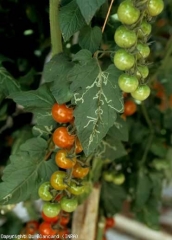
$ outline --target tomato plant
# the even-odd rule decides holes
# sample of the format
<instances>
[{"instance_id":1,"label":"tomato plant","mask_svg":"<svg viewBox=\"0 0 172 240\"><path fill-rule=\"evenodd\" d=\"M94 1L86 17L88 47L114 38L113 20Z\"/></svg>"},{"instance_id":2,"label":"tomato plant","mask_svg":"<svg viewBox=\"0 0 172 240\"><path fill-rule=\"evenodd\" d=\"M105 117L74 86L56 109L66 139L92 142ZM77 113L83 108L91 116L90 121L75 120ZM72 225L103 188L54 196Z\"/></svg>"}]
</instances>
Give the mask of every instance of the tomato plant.
<instances>
[{"instance_id":1,"label":"tomato plant","mask_svg":"<svg viewBox=\"0 0 172 240\"><path fill-rule=\"evenodd\" d=\"M0 21L0 122L0 151L1 155L0 172L0 213L4 214L6 222L1 221L0 232L7 234L13 232L26 234L38 232L38 227L29 222L25 224L13 217L10 213L17 203L22 202L30 218L38 220L39 225L39 232L45 235L60 234L68 234L73 226L80 223L79 218L89 219L89 210L95 204L91 219L94 235L90 240L94 239L101 240L105 234L103 226L107 224L104 220L119 212L125 212L124 203L130 199L130 206L129 213L138 221L146 223L149 227L157 229L160 224L158 219L161 208L162 187L171 180L171 154L172 150L171 141L171 117L172 98L171 69L172 44L171 33L172 5L171 1L153 0L126 0L116 1L94 0L90 1L78 0L68 1L64 0L44 1L23 1L1 0L0 15L4 21ZM43 203L42 209L36 209L35 200L40 198ZM84 232L87 225L77 227Z\"/></svg>"}]
</instances>

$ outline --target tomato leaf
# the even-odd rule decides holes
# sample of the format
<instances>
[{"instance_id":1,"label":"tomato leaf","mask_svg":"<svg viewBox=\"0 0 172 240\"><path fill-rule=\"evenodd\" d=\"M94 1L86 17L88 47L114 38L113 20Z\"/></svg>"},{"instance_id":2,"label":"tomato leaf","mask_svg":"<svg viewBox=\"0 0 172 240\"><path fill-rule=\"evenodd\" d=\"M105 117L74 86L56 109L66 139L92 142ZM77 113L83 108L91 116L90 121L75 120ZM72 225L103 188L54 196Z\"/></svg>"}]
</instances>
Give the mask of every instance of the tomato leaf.
<instances>
[{"instance_id":1,"label":"tomato leaf","mask_svg":"<svg viewBox=\"0 0 172 240\"><path fill-rule=\"evenodd\" d=\"M128 126L126 121L124 120L123 120L119 115L114 123L114 125L109 129L108 134L110 136L114 139L120 140L123 141L128 141Z\"/></svg>"},{"instance_id":2,"label":"tomato leaf","mask_svg":"<svg viewBox=\"0 0 172 240\"><path fill-rule=\"evenodd\" d=\"M102 186L101 194L100 199L100 203L104 209L107 216L108 214L112 215L116 213L121 210L123 202L126 198L126 193L124 189L120 186L118 186L113 183L103 181Z\"/></svg>"},{"instance_id":3,"label":"tomato leaf","mask_svg":"<svg viewBox=\"0 0 172 240\"><path fill-rule=\"evenodd\" d=\"M149 198L151 193L152 186L152 182L148 175L143 172L145 171L141 170L140 171L138 174L137 183L135 199L135 203L134 205L137 209L141 209L145 204Z\"/></svg>"},{"instance_id":4,"label":"tomato leaf","mask_svg":"<svg viewBox=\"0 0 172 240\"><path fill-rule=\"evenodd\" d=\"M79 44L83 49L87 49L93 53L97 50L99 49L102 39L102 33L100 28L98 27L90 28L92 27L86 26L80 31L79 38Z\"/></svg>"},{"instance_id":5,"label":"tomato leaf","mask_svg":"<svg viewBox=\"0 0 172 240\"><path fill-rule=\"evenodd\" d=\"M85 20L88 25L96 12L100 7L103 3L105 3L106 0L99 0L95 1L91 0L76 0L77 3Z\"/></svg>"},{"instance_id":6,"label":"tomato leaf","mask_svg":"<svg viewBox=\"0 0 172 240\"><path fill-rule=\"evenodd\" d=\"M35 113L37 124L41 125L50 126L54 126L55 122L52 118L51 111L52 105L53 105L55 101L51 93L47 84L43 84L36 90L27 91L23 91L11 94L10 97L11 98L17 103L21 105L25 108L26 111L30 111L34 113Z\"/></svg>"},{"instance_id":7,"label":"tomato leaf","mask_svg":"<svg viewBox=\"0 0 172 240\"><path fill-rule=\"evenodd\" d=\"M28 199L32 196L34 198L38 198L37 191L40 184L45 181L48 181L51 175L57 167L53 160L47 161L44 160L45 158L47 143L44 139L38 138L33 138L28 140L20 147L20 151L14 155L11 155L10 160L10 164L5 168L4 173L2 178L3 182L0 185L0 190L1 194L0 199L0 203L3 204L17 203L21 201L24 201Z\"/></svg>"},{"instance_id":8,"label":"tomato leaf","mask_svg":"<svg viewBox=\"0 0 172 240\"><path fill-rule=\"evenodd\" d=\"M110 65L106 71L102 71L96 60L90 57L89 62L87 54L85 64L84 60L80 61L80 57L83 55L80 53L78 61L73 68L69 73L69 78L71 81L71 89L74 94L74 102L77 106L74 111L77 134L80 140L83 147L84 151L87 156L91 153L97 148L100 143L102 139L107 133L109 129L114 123L118 114L115 113L123 111L122 95L117 83L117 79L120 73L115 67L114 65ZM75 56L75 60L77 60L77 56ZM91 107L90 104L90 98L91 100Z\"/></svg>"},{"instance_id":9,"label":"tomato leaf","mask_svg":"<svg viewBox=\"0 0 172 240\"><path fill-rule=\"evenodd\" d=\"M60 9L60 26L63 38L65 42L76 32L82 28L85 23L84 19L77 4L76 5L76 0L73 0L73 1L69 3Z\"/></svg>"},{"instance_id":10,"label":"tomato leaf","mask_svg":"<svg viewBox=\"0 0 172 240\"><path fill-rule=\"evenodd\" d=\"M61 104L65 103L71 100L71 99L73 95L69 87L68 73L71 69L73 66L73 65L65 55L61 53L61 54L56 55L45 65L43 75L46 82L52 82L50 88L50 92L51 90L52 94L58 103Z\"/></svg>"},{"instance_id":11,"label":"tomato leaf","mask_svg":"<svg viewBox=\"0 0 172 240\"><path fill-rule=\"evenodd\" d=\"M20 87L18 83L14 80L12 76L7 72L5 68L1 67L0 70L0 100L1 100L6 96L10 95L11 93L18 92L20 91Z\"/></svg>"},{"instance_id":12,"label":"tomato leaf","mask_svg":"<svg viewBox=\"0 0 172 240\"><path fill-rule=\"evenodd\" d=\"M165 158L167 153L167 149L162 140L157 138L156 140L155 138L151 146L150 151L157 156L161 158Z\"/></svg>"},{"instance_id":13,"label":"tomato leaf","mask_svg":"<svg viewBox=\"0 0 172 240\"><path fill-rule=\"evenodd\" d=\"M111 137L107 135L103 141L102 139L102 141L99 148L99 154L100 154L102 158L106 159L106 158L113 161L113 160L117 159L126 155L127 153L122 143L118 140Z\"/></svg>"}]
</instances>

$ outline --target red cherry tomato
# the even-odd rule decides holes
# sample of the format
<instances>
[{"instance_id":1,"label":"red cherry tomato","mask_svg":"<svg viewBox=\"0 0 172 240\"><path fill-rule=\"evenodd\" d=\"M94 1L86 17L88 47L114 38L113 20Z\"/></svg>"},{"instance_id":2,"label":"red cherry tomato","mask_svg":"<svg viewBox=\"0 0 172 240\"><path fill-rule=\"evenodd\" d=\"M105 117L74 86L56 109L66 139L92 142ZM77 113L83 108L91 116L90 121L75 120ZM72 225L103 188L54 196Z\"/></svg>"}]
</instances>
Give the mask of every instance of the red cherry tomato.
<instances>
[{"instance_id":1,"label":"red cherry tomato","mask_svg":"<svg viewBox=\"0 0 172 240\"><path fill-rule=\"evenodd\" d=\"M77 162L73 168L73 172L72 173L73 177L78 178L83 178L87 175L89 171L89 167L82 167L80 163Z\"/></svg>"},{"instance_id":2,"label":"red cherry tomato","mask_svg":"<svg viewBox=\"0 0 172 240\"><path fill-rule=\"evenodd\" d=\"M57 103L55 103L52 108L52 116L54 120L60 123L67 123L72 121L74 117L73 114L73 110L72 108L68 108L65 104L60 105Z\"/></svg>"},{"instance_id":3,"label":"red cherry tomato","mask_svg":"<svg viewBox=\"0 0 172 240\"><path fill-rule=\"evenodd\" d=\"M62 229L60 229L57 231L57 235L58 234L60 239L67 239L67 235L69 234L69 230L66 228Z\"/></svg>"},{"instance_id":4,"label":"red cherry tomato","mask_svg":"<svg viewBox=\"0 0 172 240\"><path fill-rule=\"evenodd\" d=\"M28 222L27 222L25 230L26 232L26 234L33 234L37 233L39 226L39 225L38 221L33 220Z\"/></svg>"},{"instance_id":5,"label":"red cherry tomato","mask_svg":"<svg viewBox=\"0 0 172 240\"><path fill-rule=\"evenodd\" d=\"M70 214L66 213L65 213L64 217L63 214L60 219L60 223L62 226L66 226L68 224L70 220Z\"/></svg>"},{"instance_id":6,"label":"red cherry tomato","mask_svg":"<svg viewBox=\"0 0 172 240\"><path fill-rule=\"evenodd\" d=\"M41 235L45 235L45 236L49 235L50 236L55 236L53 235L57 234L57 230L53 229L51 223L46 222L42 222L39 227L39 232Z\"/></svg>"},{"instance_id":7,"label":"red cherry tomato","mask_svg":"<svg viewBox=\"0 0 172 240\"><path fill-rule=\"evenodd\" d=\"M53 134L53 140L54 144L61 148L71 148L74 143L75 139L75 136L74 135L70 135L66 127L60 127L56 129Z\"/></svg>"},{"instance_id":8,"label":"red cherry tomato","mask_svg":"<svg viewBox=\"0 0 172 240\"><path fill-rule=\"evenodd\" d=\"M130 116L134 114L137 110L137 107L135 102L131 100L129 100L125 102L124 105L124 115L126 116Z\"/></svg>"},{"instance_id":9,"label":"red cherry tomato","mask_svg":"<svg viewBox=\"0 0 172 240\"><path fill-rule=\"evenodd\" d=\"M107 219L106 217L106 222L105 229L107 229L111 228L115 226L115 221L113 217L108 217Z\"/></svg>"}]
</instances>

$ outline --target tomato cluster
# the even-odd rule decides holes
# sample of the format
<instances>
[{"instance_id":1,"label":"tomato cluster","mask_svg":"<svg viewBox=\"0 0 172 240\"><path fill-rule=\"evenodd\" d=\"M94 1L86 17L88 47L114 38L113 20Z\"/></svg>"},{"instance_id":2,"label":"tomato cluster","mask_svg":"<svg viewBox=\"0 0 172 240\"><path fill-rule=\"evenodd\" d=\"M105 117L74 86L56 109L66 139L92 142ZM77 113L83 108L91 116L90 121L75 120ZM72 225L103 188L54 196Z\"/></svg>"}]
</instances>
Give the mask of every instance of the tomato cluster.
<instances>
[{"instance_id":1,"label":"tomato cluster","mask_svg":"<svg viewBox=\"0 0 172 240\"><path fill-rule=\"evenodd\" d=\"M114 65L120 70L125 72L120 75L118 80L118 84L122 91L126 92L131 94L134 99L142 101L146 99L150 94L150 87L146 84L149 71L147 60L148 55L149 57L150 51L149 45L147 42L152 29L151 22L152 18L156 16L161 13L164 7L164 3L163 0L149 0L141 1L129 0L125 0L121 2L117 10L118 19L123 24L117 28L115 32L114 39L116 43L120 48L116 52L114 56Z\"/></svg>"},{"instance_id":2,"label":"tomato cluster","mask_svg":"<svg viewBox=\"0 0 172 240\"><path fill-rule=\"evenodd\" d=\"M124 183L125 181L125 175L122 173L118 173L106 171L103 172L103 177L105 181L110 182L112 182L116 185L120 185Z\"/></svg>"},{"instance_id":3,"label":"tomato cluster","mask_svg":"<svg viewBox=\"0 0 172 240\"><path fill-rule=\"evenodd\" d=\"M60 126L56 129L54 131L52 135L52 140L55 146L55 162L58 167L58 169L51 175L50 180L41 184L38 190L38 193L40 197L44 202L42 209L42 217L44 221L40 224L39 229L39 233L43 235L53 235L58 234L60 239L64 237L61 236L68 233L67 225L69 221L69 213L73 212L77 208L78 204L77 196L83 194L87 189L87 182L83 178L89 173L89 168L80 157L83 151L82 146L77 136L74 124L74 114L73 116L74 109L66 106L68 105L55 103L52 107L52 117ZM73 134L69 133L72 132Z\"/></svg>"}]
</instances>

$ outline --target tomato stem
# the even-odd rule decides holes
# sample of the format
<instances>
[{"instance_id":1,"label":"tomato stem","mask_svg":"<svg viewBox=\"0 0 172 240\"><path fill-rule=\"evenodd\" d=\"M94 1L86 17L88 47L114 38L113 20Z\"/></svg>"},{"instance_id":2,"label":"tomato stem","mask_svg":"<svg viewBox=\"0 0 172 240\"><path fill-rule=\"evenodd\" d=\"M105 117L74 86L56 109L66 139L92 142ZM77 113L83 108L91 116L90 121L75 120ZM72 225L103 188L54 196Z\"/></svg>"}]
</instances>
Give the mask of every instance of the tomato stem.
<instances>
[{"instance_id":1,"label":"tomato stem","mask_svg":"<svg viewBox=\"0 0 172 240\"><path fill-rule=\"evenodd\" d=\"M51 41L52 49L52 56L53 56L62 52L62 40L60 28L59 19L59 6L60 0L50 0L49 3L49 10L50 28Z\"/></svg>"}]
</instances>

